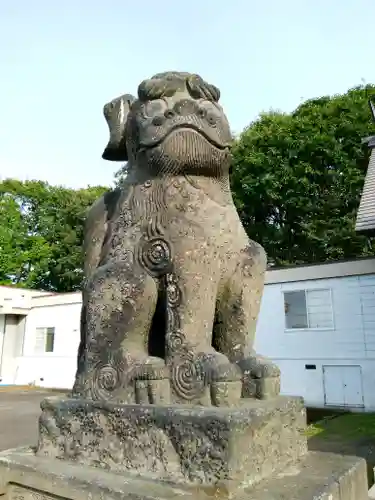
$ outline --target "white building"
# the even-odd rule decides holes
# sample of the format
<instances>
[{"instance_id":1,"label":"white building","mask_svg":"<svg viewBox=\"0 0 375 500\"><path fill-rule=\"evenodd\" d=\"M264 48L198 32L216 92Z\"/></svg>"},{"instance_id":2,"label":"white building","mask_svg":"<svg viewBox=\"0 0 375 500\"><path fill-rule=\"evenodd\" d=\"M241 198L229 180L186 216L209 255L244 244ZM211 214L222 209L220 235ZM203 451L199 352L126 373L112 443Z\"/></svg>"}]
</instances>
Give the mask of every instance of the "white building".
<instances>
[{"instance_id":1,"label":"white building","mask_svg":"<svg viewBox=\"0 0 375 500\"><path fill-rule=\"evenodd\" d=\"M258 350L273 359L281 370L281 389L284 394L298 394L303 396L307 406L346 406L360 409L375 410L375 259L360 259L355 261L288 268L268 272L267 283L262 301L261 313L258 321L256 346Z\"/></svg>"},{"instance_id":2,"label":"white building","mask_svg":"<svg viewBox=\"0 0 375 500\"><path fill-rule=\"evenodd\" d=\"M81 304L81 293L57 294L0 286L0 384L9 385L15 384L20 385L34 384L40 386L60 388L70 388L73 384L76 367L76 354L78 347Z\"/></svg>"},{"instance_id":3,"label":"white building","mask_svg":"<svg viewBox=\"0 0 375 500\"><path fill-rule=\"evenodd\" d=\"M257 330L256 347L259 352L270 357L280 366L282 375L282 394L303 395L308 406L344 406L356 409L375 410L375 258L352 261L272 270L267 272L266 283ZM40 386L67 388L72 387L76 366L76 353L78 349L81 300L81 293L57 294L0 287L0 384L35 384Z\"/></svg>"}]
</instances>

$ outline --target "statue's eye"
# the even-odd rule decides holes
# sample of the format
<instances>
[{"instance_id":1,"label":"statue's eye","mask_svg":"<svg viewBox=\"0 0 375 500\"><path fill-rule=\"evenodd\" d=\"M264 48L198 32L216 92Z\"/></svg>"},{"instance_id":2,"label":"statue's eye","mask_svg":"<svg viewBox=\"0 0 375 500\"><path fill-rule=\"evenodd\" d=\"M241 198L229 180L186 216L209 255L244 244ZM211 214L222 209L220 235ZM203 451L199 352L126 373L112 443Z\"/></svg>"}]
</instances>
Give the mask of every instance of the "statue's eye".
<instances>
[{"instance_id":1,"label":"statue's eye","mask_svg":"<svg viewBox=\"0 0 375 500\"><path fill-rule=\"evenodd\" d=\"M213 127L216 125L216 118L213 113L208 112L206 117L208 124Z\"/></svg>"},{"instance_id":2,"label":"statue's eye","mask_svg":"<svg viewBox=\"0 0 375 500\"><path fill-rule=\"evenodd\" d=\"M199 108L198 112L198 116L203 119L206 117L207 113L206 109L202 108Z\"/></svg>"}]
</instances>

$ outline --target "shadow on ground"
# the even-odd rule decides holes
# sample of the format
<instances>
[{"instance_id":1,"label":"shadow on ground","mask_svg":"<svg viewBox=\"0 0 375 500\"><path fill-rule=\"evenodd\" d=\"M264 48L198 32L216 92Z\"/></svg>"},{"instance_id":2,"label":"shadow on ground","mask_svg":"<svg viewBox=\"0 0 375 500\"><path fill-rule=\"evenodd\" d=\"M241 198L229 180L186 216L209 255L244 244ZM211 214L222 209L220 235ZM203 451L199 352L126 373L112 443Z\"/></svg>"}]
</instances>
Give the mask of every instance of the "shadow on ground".
<instances>
[{"instance_id":1,"label":"shadow on ground","mask_svg":"<svg viewBox=\"0 0 375 500\"><path fill-rule=\"evenodd\" d=\"M369 488L374 484L375 450L375 414L364 413L356 414L339 411L335 412L325 410L307 409L307 416L308 424L312 425L314 434L309 436L308 443L310 451L318 451L336 453L346 455L358 456L365 459L367 464Z\"/></svg>"}]
</instances>

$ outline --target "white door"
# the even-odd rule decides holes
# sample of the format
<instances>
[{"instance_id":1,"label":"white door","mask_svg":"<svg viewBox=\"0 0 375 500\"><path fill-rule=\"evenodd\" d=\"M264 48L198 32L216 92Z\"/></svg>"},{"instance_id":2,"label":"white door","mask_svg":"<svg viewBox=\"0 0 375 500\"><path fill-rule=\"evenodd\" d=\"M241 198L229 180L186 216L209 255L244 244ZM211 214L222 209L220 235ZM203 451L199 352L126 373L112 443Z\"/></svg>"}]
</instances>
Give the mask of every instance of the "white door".
<instances>
[{"instance_id":1,"label":"white door","mask_svg":"<svg viewBox=\"0 0 375 500\"><path fill-rule=\"evenodd\" d=\"M325 405L340 406L344 405L344 391L341 374L341 366L323 366L323 373L324 393Z\"/></svg>"},{"instance_id":2,"label":"white door","mask_svg":"<svg viewBox=\"0 0 375 500\"><path fill-rule=\"evenodd\" d=\"M326 405L335 406L363 406L362 378L361 367L354 365L342 366L344 365L325 365L323 369L324 397Z\"/></svg>"},{"instance_id":3,"label":"white door","mask_svg":"<svg viewBox=\"0 0 375 500\"><path fill-rule=\"evenodd\" d=\"M363 406L364 404L362 386L362 375L360 366L342 366L342 375L344 388L344 392L345 404L348 406Z\"/></svg>"},{"instance_id":4,"label":"white door","mask_svg":"<svg viewBox=\"0 0 375 500\"><path fill-rule=\"evenodd\" d=\"M5 329L2 348L0 372L0 376L3 384L14 384L15 382L18 369L18 358L22 353L23 329L24 322L16 315L6 315L5 322Z\"/></svg>"}]
</instances>

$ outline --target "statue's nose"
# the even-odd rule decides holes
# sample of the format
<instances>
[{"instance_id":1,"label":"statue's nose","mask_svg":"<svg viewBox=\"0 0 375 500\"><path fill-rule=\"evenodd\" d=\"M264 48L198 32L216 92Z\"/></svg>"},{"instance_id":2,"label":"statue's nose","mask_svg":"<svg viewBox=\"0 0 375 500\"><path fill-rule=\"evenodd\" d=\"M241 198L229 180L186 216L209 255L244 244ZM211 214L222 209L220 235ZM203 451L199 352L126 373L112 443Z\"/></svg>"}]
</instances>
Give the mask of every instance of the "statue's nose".
<instances>
[{"instance_id":1,"label":"statue's nose","mask_svg":"<svg viewBox=\"0 0 375 500\"><path fill-rule=\"evenodd\" d=\"M197 104L193 101L189 99L183 99L179 101L174 105L174 110L176 114L178 114L182 116L185 116L193 114L197 112L198 108Z\"/></svg>"}]
</instances>

